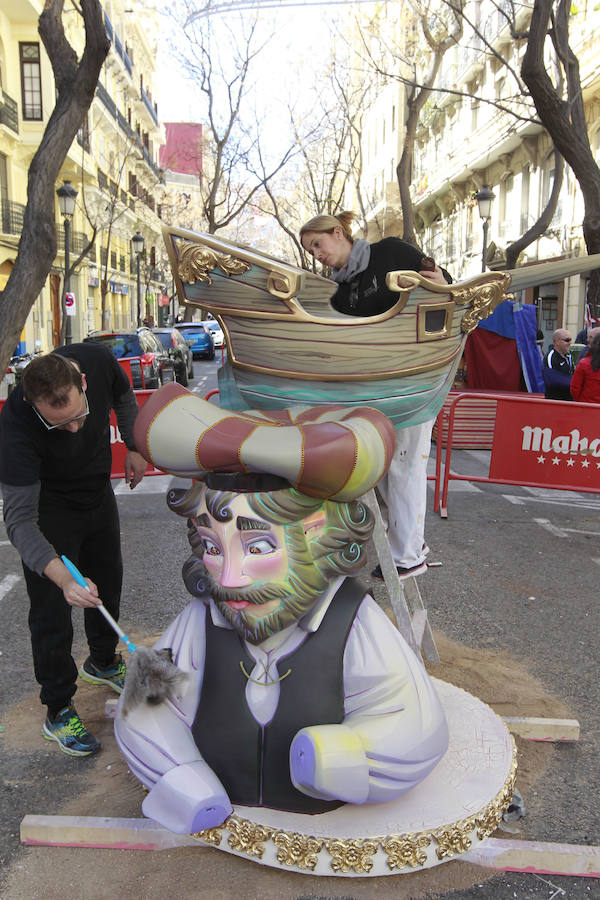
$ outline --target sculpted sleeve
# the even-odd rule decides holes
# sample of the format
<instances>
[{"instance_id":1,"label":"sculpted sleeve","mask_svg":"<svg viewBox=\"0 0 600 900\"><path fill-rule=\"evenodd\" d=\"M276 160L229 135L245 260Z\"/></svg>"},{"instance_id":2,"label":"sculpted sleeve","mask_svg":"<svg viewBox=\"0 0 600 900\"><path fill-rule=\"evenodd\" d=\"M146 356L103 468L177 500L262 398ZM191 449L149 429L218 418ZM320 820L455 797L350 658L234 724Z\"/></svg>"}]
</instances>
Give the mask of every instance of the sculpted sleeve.
<instances>
[{"instance_id":1,"label":"sculpted sleeve","mask_svg":"<svg viewBox=\"0 0 600 900\"><path fill-rule=\"evenodd\" d=\"M448 745L448 730L443 710L434 687L422 664L384 613L371 597L366 596L360 607L348 640L344 657L345 716L342 724L304 728L298 733L291 747L292 779L297 787L310 795L353 802L384 802L401 796L422 781L443 757Z\"/></svg>"}]
</instances>

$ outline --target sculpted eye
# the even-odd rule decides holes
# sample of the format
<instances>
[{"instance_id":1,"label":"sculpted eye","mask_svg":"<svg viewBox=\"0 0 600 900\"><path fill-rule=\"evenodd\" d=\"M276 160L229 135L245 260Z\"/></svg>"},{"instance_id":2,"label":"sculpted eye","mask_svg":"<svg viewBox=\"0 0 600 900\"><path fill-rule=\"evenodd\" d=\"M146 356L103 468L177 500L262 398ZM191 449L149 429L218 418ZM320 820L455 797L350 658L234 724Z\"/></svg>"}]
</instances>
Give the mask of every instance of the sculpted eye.
<instances>
[{"instance_id":1,"label":"sculpted eye","mask_svg":"<svg viewBox=\"0 0 600 900\"><path fill-rule=\"evenodd\" d=\"M215 556L221 555L221 551L219 547L207 537L202 538L202 542L205 548L205 552L210 555Z\"/></svg>"},{"instance_id":2,"label":"sculpted eye","mask_svg":"<svg viewBox=\"0 0 600 900\"><path fill-rule=\"evenodd\" d=\"M248 543L246 548L246 552L252 555L256 555L270 553L274 552L276 548L267 538L258 538Z\"/></svg>"}]
</instances>

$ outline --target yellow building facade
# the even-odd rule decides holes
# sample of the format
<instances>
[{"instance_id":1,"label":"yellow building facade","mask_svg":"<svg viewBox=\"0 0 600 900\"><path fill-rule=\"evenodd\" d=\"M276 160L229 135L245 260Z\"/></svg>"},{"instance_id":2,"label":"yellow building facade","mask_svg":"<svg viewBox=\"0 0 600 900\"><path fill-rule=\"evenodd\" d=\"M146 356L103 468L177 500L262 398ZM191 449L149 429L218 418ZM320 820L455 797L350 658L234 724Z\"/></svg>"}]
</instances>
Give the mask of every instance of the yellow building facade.
<instances>
[{"instance_id":1,"label":"yellow building facade","mask_svg":"<svg viewBox=\"0 0 600 900\"><path fill-rule=\"evenodd\" d=\"M80 340L93 330L130 328L146 318L158 322L159 301L169 276L157 264L162 241L155 195L160 179L158 152L162 133L152 93L155 70L157 30L156 17L137 1L116 0L103 5L104 25L111 44L90 110L63 164L57 190L67 180L77 192L74 214L68 225L70 264L85 252L69 281L75 315L69 316L72 341ZM44 4L35 0L3 0L0 11L0 290L4 287L16 258L27 197L27 172L54 106L55 86L51 66L36 28ZM50 350L60 343L65 261L65 227L56 198L57 257L30 314L18 345L19 351ZM83 21L74 6L65 6L63 17L66 36L79 54L84 47ZM131 240L138 233L144 238L144 250L138 262Z\"/></svg>"}]
</instances>

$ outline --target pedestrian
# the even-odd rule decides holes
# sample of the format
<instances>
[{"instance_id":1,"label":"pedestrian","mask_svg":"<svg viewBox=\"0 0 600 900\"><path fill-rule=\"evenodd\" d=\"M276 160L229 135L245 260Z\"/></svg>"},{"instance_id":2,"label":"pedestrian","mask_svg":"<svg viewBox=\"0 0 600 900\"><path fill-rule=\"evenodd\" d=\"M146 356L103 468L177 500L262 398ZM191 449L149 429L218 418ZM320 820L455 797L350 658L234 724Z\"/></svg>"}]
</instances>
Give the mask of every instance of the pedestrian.
<instances>
[{"instance_id":1,"label":"pedestrian","mask_svg":"<svg viewBox=\"0 0 600 900\"><path fill-rule=\"evenodd\" d=\"M386 274L395 270L413 270L438 283L451 282L451 277L415 247L396 237L388 237L370 245L366 240L352 238L350 227L355 214L346 210L336 216L320 215L305 223L299 231L302 247L319 262L331 270L330 278L340 285L331 300L333 307L342 314L371 317L385 312L398 302L398 294L387 289ZM390 469L377 488L388 508L388 537L398 576L403 579L426 572L426 556L429 551L424 539L427 492L427 463L430 451L433 420L396 430L396 447ZM373 577L383 578L379 564L372 572Z\"/></svg>"},{"instance_id":2,"label":"pedestrian","mask_svg":"<svg viewBox=\"0 0 600 900\"><path fill-rule=\"evenodd\" d=\"M574 369L570 348L572 339L568 330L561 328L554 331L553 336L553 346L543 358L542 372L545 388L545 395L546 399L565 400L573 400L569 389Z\"/></svg>"},{"instance_id":3,"label":"pedestrian","mask_svg":"<svg viewBox=\"0 0 600 900\"><path fill-rule=\"evenodd\" d=\"M579 360L571 380L570 390L573 400L580 402L600 403L600 329L594 329L596 333L593 338L588 353Z\"/></svg>"},{"instance_id":4,"label":"pedestrian","mask_svg":"<svg viewBox=\"0 0 600 900\"><path fill-rule=\"evenodd\" d=\"M594 340L595 336L600 334L600 327L595 327L593 328L587 328L587 335L585 345L582 350L578 360L580 360L588 355L592 341Z\"/></svg>"},{"instance_id":5,"label":"pedestrian","mask_svg":"<svg viewBox=\"0 0 600 900\"><path fill-rule=\"evenodd\" d=\"M7 400L0 416L0 478L7 535L21 556L30 605L29 621L35 676L41 687L40 698L47 711L42 733L69 755L86 756L99 750L99 741L87 730L71 702L76 690L77 668L71 654L73 633L70 607L82 607L89 654L79 672L84 681L108 686L120 693L124 684L125 666L120 655L115 654L118 638L97 608L101 601L114 618L118 618L122 577L119 518L111 482L110 409L115 409L120 432L128 450L125 465L126 480L132 489L142 480L147 463L135 449L132 429L138 411L136 399L126 375L110 351L94 342L65 346L31 361L21 382ZM85 574L89 592L77 584L59 558L64 554Z\"/></svg>"}]
</instances>

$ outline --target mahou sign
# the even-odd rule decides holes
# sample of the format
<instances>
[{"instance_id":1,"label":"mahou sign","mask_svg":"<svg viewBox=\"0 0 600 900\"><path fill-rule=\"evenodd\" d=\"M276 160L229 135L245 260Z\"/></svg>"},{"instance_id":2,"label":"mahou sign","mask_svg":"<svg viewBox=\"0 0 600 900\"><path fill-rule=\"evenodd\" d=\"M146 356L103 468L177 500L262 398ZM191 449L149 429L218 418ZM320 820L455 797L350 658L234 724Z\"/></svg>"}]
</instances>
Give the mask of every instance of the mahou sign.
<instances>
[{"instance_id":1,"label":"mahou sign","mask_svg":"<svg viewBox=\"0 0 600 900\"><path fill-rule=\"evenodd\" d=\"M524 401L506 399L498 400L489 475L490 480L571 489L600 490L600 405L533 399Z\"/></svg>"}]
</instances>

